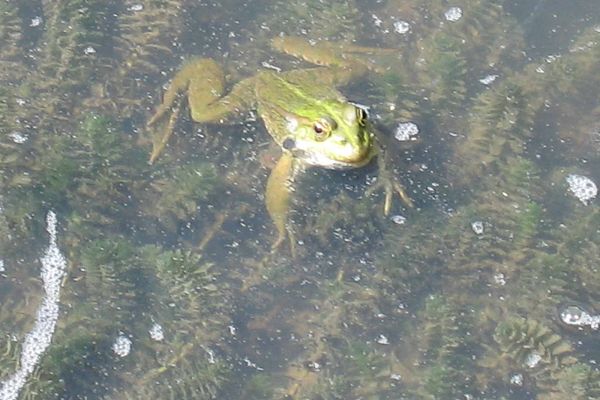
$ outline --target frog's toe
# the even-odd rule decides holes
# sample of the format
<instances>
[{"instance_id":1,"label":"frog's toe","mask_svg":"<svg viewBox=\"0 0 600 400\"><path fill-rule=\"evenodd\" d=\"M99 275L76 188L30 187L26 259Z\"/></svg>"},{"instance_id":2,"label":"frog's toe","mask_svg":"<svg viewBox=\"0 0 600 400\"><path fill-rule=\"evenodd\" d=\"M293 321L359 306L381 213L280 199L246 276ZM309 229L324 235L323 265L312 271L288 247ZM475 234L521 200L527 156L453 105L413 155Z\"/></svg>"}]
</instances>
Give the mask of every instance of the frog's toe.
<instances>
[{"instance_id":1,"label":"frog's toe","mask_svg":"<svg viewBox=\"0 0 600 400\"><path fill-rule=\"evenodd\" d=\"M292 258L296 258L295 239L293 233L291 229L288 229L283 231L279 231L275 240L271 247L271 252L278 252L283 243L288 239L290 244L290 251Z\"/></svg>"},{"instance_id":2,"label":"frog's toe","mask_svg":"<svg viewBox=\"0 0 600 400\"><path fill-rule=\"evenodd\" d=\"M374 192L378 190L383 189L385 198L384 196L383 213L385 216L389 215L392 207L394 195L397 194L401 201L408 207L413 207L414 205L412 199L408 195L402 185L397 181L392 179L384 178L380 178L380 180L375 184L368 189L367 194L369 196Z\"/></svg>"},{"instance_id":3,"label":"frog's toe","mask_svg":"<svg viewBox=\"0 0 600 400\"><path fill-rule=\"evenodd\" d=\"M393 188L405 205L411 208L414 207L414 203L410 197L406 192L404 188L399 182L395 181L393 183Z\"/></svg>"}]
</instances>

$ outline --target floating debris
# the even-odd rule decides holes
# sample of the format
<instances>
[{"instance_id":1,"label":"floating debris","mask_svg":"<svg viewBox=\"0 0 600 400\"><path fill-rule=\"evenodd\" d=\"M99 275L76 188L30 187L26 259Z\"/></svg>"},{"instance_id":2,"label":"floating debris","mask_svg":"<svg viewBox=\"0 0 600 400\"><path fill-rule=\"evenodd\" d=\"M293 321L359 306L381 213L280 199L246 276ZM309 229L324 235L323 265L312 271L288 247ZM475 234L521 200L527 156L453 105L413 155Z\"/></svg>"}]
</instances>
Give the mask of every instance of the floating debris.
<instances>
[{"instance_id":1,"label":"floating debris","mask_svg":"<svg viewBox=\"0 0 600 400\"><path fill-rule=\"evenodd\" d=\"M394 135L395 139L399 141L403 141L416 140L416 136L419 132L419 128L415 123L411 122L400 122L396 128Z\"/></svg>"},{"instance_id":2,"label":"floating debris","mask_svg":"<svg viewBox=\"0 0 600 400\"><path fill-rule=\"evenodd\" d=\"M451 22L455 22L461 19L462 15L462 9L459 7L450 7L444 14L446 20Z\"/></svg>"},{"instance_id":3,"label":"floating debris","mask_svg":"<svg viewBox=\"0 0 600 400\"><path fill-rule=\"evenodd\" d=\"M561 321L567 325L574 326L581 326L579 327L588 326L593 330L597 330L600 326L600 315L593 316L584 310L580 307L576 305L569 305L564 308L560 313L560 317Z\"/></svg>"},{"instance_id":4,"label":"floating debris","mask_svg":"<svg viewBox=\"0 0 600 400\"><path fill-rule=\"evenodd\" d=\"M122 334L116 338L116 339L112 346L112 349L115 354L120 357L126 357L130 353L131 349L132 342L129 338Z\"/></svg>"},{"instance_id":5,"label":"floating debris","mask_svg":"<svg viewBox=\"0 0 600 400\"><path fill-rule=\"evenodd\" d=\"M84 49L84 54L87 55L91 55L96 53L96 49L91 46L89 46Z\"/></svg>"},{"instance_id":6,"label":"floating debris","mask_svg":"<svg viewBox=\"0 0 600 400\"><path fill-rule=\"evenodd\" d=\"M16 400L21 389L25 384L28 377L33 371L51 342L58 318L61 283L66 270L66 260L57 246L56 233L57 218L55 213L51 211L46 216L47 225L46 229L50 237L50 243L41 261L42 266L41 277L45 294L41 305L38 309L32 330L26 335L22 345L19 368L14 374L4 381L0 382L0 400Z\"/></svg>"},{"instance_id":7,"label":"floating debris","mask_svg":"<svg viewBox=\"0 0 600 400\"><path fill-rule=\"evenodd\" d=\"M4 261L0 259L0 273L4 272L6 271L4 265Z\"/></svg>"},{"instance_id":8,"label":"floating debris","mask_svg":"<svg viewBox=\"0 0 600 400\"><path fill-rule=\"evenodd\" d=\"M484 233L484 226L482 221L475 221L471 223L471 227L472 229L475 234L480 235Z\"/></svg>"},{"instance_id":9,"label":"floating debris","mask_svg":"<svg viewBox=\"0 0 600 400\"><path fill-rule=\"evenodd\" d=\"M597 195L598 191L596 184L589 178L585 176L581 175L573 174L569 174L566 178L570 190L576 198L578 198L584 205L588 205Z\"/></svg>"},{"instance_id":10,"label":"floating debris","mask_svg":"<svg viewBox=\"0 0 600 400\"><path fill-rule=\"evenodd\" d=\"M401 21L395 21L393 25L394 29L395 32L401 34L405 34L409 32L410 30L410 25L408 22L400 20Z\"/></svg>"}]
</instances>

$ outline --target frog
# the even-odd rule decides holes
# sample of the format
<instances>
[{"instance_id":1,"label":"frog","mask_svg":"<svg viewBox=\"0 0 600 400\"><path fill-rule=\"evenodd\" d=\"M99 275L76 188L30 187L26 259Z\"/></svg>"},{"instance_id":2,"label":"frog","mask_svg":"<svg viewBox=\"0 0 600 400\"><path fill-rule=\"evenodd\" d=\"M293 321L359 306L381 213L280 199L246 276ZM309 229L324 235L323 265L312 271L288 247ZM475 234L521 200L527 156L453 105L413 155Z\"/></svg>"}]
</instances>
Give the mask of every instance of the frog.
<instances>
[{"instance_id":1,"label":"frog","mask_svg":"<svg viewBox=\"0 0 600 400\"><path fill-rule=\"evenodd\" d=\"M383 143L370 121L366 108L349 101L339 90L380 67L370 60L370 56L394 50L368 47L351 44L322 41L310 41L294 36L276 36L270 43L274 50L308 62L314 66L286 71L265 69L236 83L229 92L225 92L225 75L223 69L212 58L197 58L185 64L175 75L165 90L162 101L146 124L150 127L170 115L166 130L159 141L155 142L148 162L154 163L168 142L180 109L179 103L181 98L187 99L191 119L198 123L219 123L253 109L263 121L267 131L281 150L281 155L267 179L265 197L266 209L276 229L276 236L271 247L274 252L288 239L293 256L296 242L288 217L291 198L297 176L308 167L342 170L360 168L378 158L379 176L371 191L383 188L385 192L383 214L389 215L393 197L396 193L407 206L412 207L412 201L398 180L392 177L386 167Z\"/></svg>"}]
</instances>

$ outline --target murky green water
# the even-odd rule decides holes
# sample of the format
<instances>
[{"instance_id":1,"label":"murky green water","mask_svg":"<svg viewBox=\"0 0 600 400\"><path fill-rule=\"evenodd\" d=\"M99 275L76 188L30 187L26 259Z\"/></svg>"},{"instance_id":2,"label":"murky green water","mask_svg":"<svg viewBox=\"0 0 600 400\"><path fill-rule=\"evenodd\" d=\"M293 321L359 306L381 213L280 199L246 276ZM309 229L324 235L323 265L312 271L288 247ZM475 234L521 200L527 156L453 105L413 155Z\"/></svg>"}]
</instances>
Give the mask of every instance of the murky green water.
<instances>
[{"instance_id":1,"label":"murky green water","mask_svg":"<svg viewBox=\"0 0 600 400\"><path fill-rule=\"evenodd\" d=\"M314 399L600 399L600 214L593 187L600 182L600 5L595 1L390 0L386 1L185 1L8 0L0 4L0 399ZM269 39L282 34L398 50L375 62L377 69L342 90L349 99L370 108L370 117L387 138L393 176L402 182L416 206L411 209L395 198L390 216L382 216L383 194L369 191L378 177L375 165L344 172L310 168L295 181L291 217L299 253L292 258L287 245L271 255L275 231L263 203L270 165L269 136L255 112L227 124L194 124L183 99L166 150L152 166L147 161L153 144L167 126L145 127L170 79L186 59L209 56L225 67L231 84L264 69L299 69L310 65L269 49ZM397 141L399 128L417 128L416 140Z\"/></svg>"}]
</instances>

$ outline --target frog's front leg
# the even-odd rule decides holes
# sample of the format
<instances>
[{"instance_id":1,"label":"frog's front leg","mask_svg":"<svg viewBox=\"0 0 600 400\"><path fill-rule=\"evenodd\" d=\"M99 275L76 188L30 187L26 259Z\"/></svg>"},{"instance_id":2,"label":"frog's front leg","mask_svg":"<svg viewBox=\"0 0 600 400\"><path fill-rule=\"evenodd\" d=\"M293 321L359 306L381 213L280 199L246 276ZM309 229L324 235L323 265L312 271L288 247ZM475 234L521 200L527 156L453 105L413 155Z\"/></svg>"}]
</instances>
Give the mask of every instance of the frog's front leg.
<instances>
[{"instance_id":1,"label":"frog's front leg","mask_svg":"<svg viewBox=\"0 0 600 400\"><path fill-rule=\"evenodd\" d=\"M149 162L153 163L161 153L173 132L175 120L180 108L179 99L181 95L186 95L192 119L197 122L215 122L227 117L237 111L247 108L251 95L251 80L242 81L235 86L230 93L223 97L225 82L224 74L220 66L213 59L196 59L186 64L175 76L164 94L163 101L158 107L155 113L148 122L147 126L152 126L171 112L171 118L163 134L153 145L153 149Z\"/></svg>"},{"instance_id":2,"label":"frog's front leg","mask_svg":"<svg viewBox=\"0 0 600 400\"><path fill-rule=\"evenodd\" d=\"M292 256L295 256L295 242L292 229L288 226L288 217L290 197L292 190L292 181L294 174L294 166L295 158L289 153L284 153L279 160L271 172L267 182L265 198L266 206L268 212L277 230L277 236L271 249L276 250L285 240L289 236Z\"/></svg>"}]
</instances>

